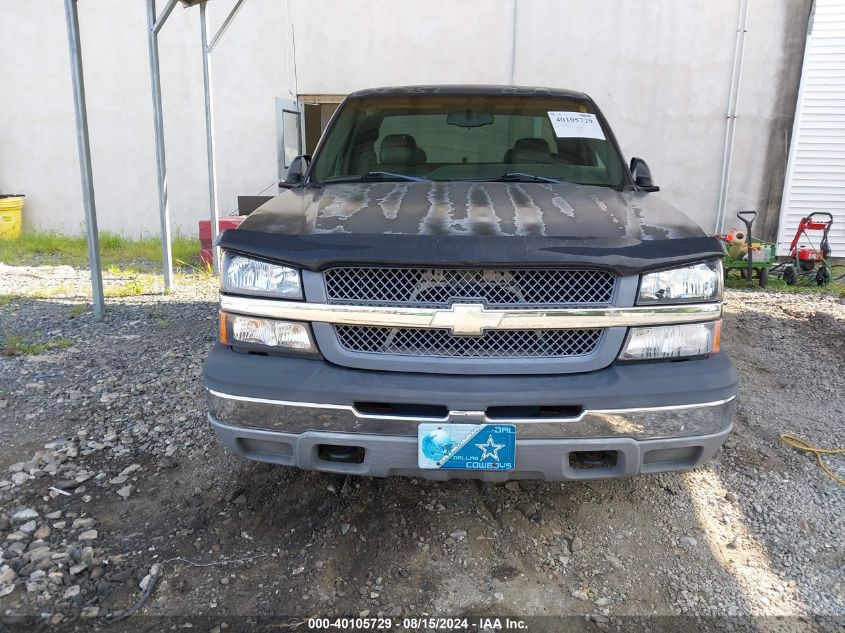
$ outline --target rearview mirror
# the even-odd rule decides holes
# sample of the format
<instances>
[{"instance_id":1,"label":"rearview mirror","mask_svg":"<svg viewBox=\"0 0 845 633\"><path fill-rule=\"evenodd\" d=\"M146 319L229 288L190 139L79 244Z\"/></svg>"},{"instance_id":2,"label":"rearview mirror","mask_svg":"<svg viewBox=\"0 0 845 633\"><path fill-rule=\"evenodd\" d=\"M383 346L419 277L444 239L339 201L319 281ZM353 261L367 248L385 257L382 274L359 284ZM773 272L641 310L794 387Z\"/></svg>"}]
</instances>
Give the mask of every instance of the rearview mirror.
<instances>
[{"instance_id":1,"label":"rearview mirror","mask_svg":"<svg viewBox=\"0 0 845 633\"><path fill-rule=\"evenodd\" d=\"M648 192L656 192L660 190L659 186L654 185L649 167L643 159L636 157L632 157L630 165L630 170L635 183L640 190Z\"/></svg>"},{"instance_id":2,"label":"rearview mirror","mask_svg":"<svg viewBox=\"0 0 845 633\"><path fill-rule=\"evenodd\" d=\"M285 180L279 183L280 188L291 188L301 185L309 167L311 158L309 155L301 155L293 158L287 172Z\"/></svg>"},{"instance_id":3,"label":"rearview mirror","mask_svg":"<svg viewBox=\"0 0 845 633\"><path fill-rule=\"evenodd\" d=\"M452 112L447 115L447 124L457 126L470 128L475 127L479 127L492 124L494 119L492 112L477 112L467 109L468 110L457 112Z\"/></svg>"}]
</instances>

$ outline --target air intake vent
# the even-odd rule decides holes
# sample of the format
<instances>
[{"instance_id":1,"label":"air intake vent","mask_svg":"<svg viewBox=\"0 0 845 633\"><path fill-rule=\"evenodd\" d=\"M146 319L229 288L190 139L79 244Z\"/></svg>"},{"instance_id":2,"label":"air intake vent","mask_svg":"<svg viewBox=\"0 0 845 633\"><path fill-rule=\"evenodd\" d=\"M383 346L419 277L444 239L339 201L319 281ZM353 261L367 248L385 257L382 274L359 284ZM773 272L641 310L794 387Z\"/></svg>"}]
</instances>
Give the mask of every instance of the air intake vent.
<instances>
[{"instance_id":1,"label":"air intake vent","mask_svg":"<svg viewBox=\"0 0 845 633\"><path fill-rule=\"evenodd\" d=\"M455 336L447 329L399 328L335 325L340 345L348 351L391 355L459 358L556 358L582 356L594 353L602 334L602 329L564 330L491 330L480 336Z\"/></svg>"},{"instance_id":2,"label":"air intake vent","mask_svg":"<svg viewBox=\"0 0 845 633\"><path fill-rule=\"evenodd\" d=\"M324 274L328 301L334 304L381 305L435 308L447 308L455 302L470 302L483 303L489 308L525 308L593 305L605 305L611 303L616 278L612 273L594 270L500 270L401 268L345 267L328 269Z\"/></svg>"}]
</instances>

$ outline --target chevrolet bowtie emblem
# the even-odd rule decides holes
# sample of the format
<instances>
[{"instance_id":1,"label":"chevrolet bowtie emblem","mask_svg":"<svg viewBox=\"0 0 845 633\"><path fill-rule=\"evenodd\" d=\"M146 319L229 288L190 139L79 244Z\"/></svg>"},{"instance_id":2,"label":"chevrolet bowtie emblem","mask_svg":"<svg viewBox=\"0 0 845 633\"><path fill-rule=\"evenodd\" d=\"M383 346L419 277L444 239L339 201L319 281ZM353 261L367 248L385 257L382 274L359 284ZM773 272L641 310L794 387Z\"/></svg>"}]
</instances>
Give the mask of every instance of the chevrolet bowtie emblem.
<instances>
[{"instance_id":1,"label":"chevrolet bowtie emblem","mask_svg":"<svg viewBox=\"0 0 845 633\"><path fill-rule=\"evenodd\" d=\"M485 330L499 327L503 317L502 313L487 311L482 304L454 304L450 310L438 310L431 318L431 327L449 329L454 335L482 335Z\"/></svg>"}]
</instances>

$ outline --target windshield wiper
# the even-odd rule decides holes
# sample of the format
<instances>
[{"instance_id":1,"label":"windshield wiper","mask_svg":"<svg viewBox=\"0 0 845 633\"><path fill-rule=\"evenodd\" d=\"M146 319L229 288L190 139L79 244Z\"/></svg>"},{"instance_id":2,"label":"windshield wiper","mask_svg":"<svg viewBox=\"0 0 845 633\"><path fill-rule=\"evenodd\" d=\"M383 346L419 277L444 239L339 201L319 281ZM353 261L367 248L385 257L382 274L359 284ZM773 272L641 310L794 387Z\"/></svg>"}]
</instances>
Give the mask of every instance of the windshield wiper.
<instances>
[{"instance_id":1,"label":"windshield wiper","mask_svg":"<svg viewBox=\"0 0 845 633\"><path fill-rule=\"evenodd\" d=\"M373 171L363 175L353 176L347 176L322 180L319 184L333 184L338 183L361 182L396 181L410 181L415 182L426 181L427 179L408 175L381 171Z\"/></svg>"},{"instance_id":2,"label":"windshield wiper","mask_svg":"<svg viewBox=\"0 0 845 633\"><path fill-rule=\"evenodd\" d=\"M486 181L493 182L538 182L558 184L562 180L532 174L517 172L510 172L494 178L484 180Z\"/></svg>"}]
</instances>

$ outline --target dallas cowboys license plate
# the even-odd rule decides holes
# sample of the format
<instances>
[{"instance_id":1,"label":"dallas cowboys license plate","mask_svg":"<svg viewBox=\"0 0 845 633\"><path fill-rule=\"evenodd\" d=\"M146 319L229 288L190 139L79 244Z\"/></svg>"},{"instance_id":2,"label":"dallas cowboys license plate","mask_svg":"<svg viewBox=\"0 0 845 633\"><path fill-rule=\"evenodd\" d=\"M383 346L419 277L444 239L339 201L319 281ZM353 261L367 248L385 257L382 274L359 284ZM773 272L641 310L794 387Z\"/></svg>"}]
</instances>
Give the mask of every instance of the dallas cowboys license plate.
<instances>
[{"instance_id":1,"label":"dallas cowboys license plate","mask_svg":"<svg viewBox=\"0 0 845 633\"><path fill-rule=\"evenodd\" d=\"M424 469L467 469L489 471L508 471L515 469L515 450L516 428L512 425L483 424L479 425L467 424L445 424L423 423L418 426L418 466Z\"/></svg>"}]
</instances>

